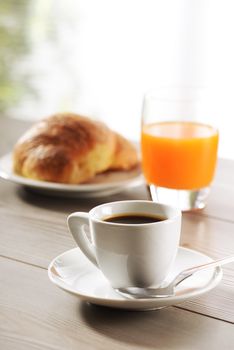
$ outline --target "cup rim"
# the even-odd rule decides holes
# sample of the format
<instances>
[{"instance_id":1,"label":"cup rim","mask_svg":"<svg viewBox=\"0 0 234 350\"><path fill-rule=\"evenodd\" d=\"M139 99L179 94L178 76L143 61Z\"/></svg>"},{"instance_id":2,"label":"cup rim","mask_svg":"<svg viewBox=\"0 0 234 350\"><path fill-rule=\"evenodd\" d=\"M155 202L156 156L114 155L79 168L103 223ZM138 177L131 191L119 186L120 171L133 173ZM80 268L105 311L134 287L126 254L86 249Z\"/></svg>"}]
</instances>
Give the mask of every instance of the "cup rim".
<instances>
[{"instance_id":1,"label":"cup rim","mask_svg":"<svg viewBox=\"0 0 234 350\"><path fill-rule=\"evenodd\" d=\"M169 205L161 203L154 202L149 200L124 200L120 201L117 201L104 203L94 207L89 212L90 219L94 222L101 223L106 225L126 227L134 227L139 226L141 227L153 225L159 225L163 223L163 224L171 222L177 218L182 216L182 213L180 209L176 207ZM121 203L140 203L144 204L145 203L149 204L150 203L155 206L159 206L161 207L173 209L175 212L171 217L164 219L166 220L150 223L132 224L114 223L105 221L100 219L96 217L94 217L94 212L99 208L105 206L119 204Z\"/></svg>"}]
</instances>

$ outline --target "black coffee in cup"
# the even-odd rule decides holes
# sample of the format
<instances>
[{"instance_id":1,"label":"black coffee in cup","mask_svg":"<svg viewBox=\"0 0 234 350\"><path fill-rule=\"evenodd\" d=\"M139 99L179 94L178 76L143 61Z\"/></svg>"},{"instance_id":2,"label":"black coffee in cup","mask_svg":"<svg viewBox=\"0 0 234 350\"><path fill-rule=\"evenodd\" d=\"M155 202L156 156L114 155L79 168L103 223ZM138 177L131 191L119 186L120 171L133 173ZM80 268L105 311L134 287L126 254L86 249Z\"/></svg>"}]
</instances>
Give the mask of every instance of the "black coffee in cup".
<instances>
[{"instance_id":1,"label":"black coffee in cup","mask_svg":"<svg viewBox=\"0 0 234 350\"><path fill-rule=\"evenodd\" d=\"M103 221L112 223L123 224L136 224L134 225L143 224L148 224L158 222L165 220L166 220L166 217L153 215L133 213L124 213L122 214L115 215L108 217L104 218Z\"/></svg>"}]
</instances>

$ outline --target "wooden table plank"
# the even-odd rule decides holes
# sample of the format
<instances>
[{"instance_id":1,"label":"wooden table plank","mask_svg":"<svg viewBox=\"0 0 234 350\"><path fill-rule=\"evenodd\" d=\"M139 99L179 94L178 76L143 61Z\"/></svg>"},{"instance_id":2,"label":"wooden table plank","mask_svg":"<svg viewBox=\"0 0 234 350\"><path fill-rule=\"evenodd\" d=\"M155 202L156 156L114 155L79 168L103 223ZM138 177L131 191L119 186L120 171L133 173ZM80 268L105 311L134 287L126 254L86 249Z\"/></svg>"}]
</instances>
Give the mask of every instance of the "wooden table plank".
<instances>
[{"instance_id":1,"label":"wooden table plank","mask_svg":"<svg viewBox=\"0 0 234 350\"><path fill-rule=\"evenodd\" d=\"M19 196L14 196L11 191L4 188L5 192L4 201L0 207L0 218L2 225L0 239L0 254L15 259L46 268L52 259L59 254L69 249L73 248L75 244L66 226L66 218L69 212L75 211L77 205L76 200L63 200L62 204L54 198L34 195L30 193L20 193ZM230 222L196 216L192 214L185 214L183 220L181 241L181 245L194 249L209 255L214 258L220 258L233 253L233 238L234 224ZM220 285L206 296L202 296L194 301L187 302L182 306L189 310L198 312L234 323L234 308L232 307L234 298L234 264L223 267L225 272L223 280ZM79 205L79 210L88 210L93 203L89 201L85 201ZM125 197L131 198L131 192L125 193ZM12 205L15 200L17 202L14 211ZM7 206L2 206L5 201ZM216 306L219 301L219 307Z\"/></svg>"},{"instance_id":2,"label":"wooden table plank","mask_svg":"<svg viewBox=\"0 0 234 350\"><path fill-rule=\"evenodd\" d=\"M76 210L80 210L87 211L95 205L105 201L107 199L95 199L91 200L67 199L60 200L55 198L36 195L20 190L18 191L16 186L0 180L0 210L1 220L3 224L1 237L0 235L1 245L0 250L2 254L9 256L11 250L19 244L24 245L26 250L30 250L37 247L37 240L40 240L42 245L44 240L49 244L48 251L49 255L44 257L46 264L53 254L53 250L50 250L53 245L61 245L61 250L70 248L72 241L67 229L66 222L67 215ZM218 258L233 253L233 234L234 228L233 223L187 213L183 215L182 240L183 245L203 252L210 255L214 258ZM132 190L110 197L109 200L129 199L140 198L146 198L143 191L139 192ZM29 233L31 239L35 238L31 245L29 238ZM47 254L43 247L43 253ZM15 241L18 237L19 242ZM68 241L68 244L63 241Z\"/></svg>"},{"instance_id":3,"label":"wooden table plank","mask_svg":"<svg viewBox=\"0 0 234 350\"><path fill-rule=\"evenodd\" d=\"M207 217L216 218L222 220L234 222L234 210L233 206L234 200L234 187L230 185L223 185L215 184L211 189L211 190L210 194L208 198L207 205L203 210L199 211L195 211L194 210L193 215L203 216Z\"/></svg>"},{"instance_id":4,"label":"wooden table plank","mask_svg":"<svg viewBox=\"0 0 234 350\"><path fill-rule=\"evenodd\" d=\"M203 315L208 315L214 318L225 320L233 324L234 324L234 302L233 304L234 296L234 289L232 284L232 286L227 282L223 281L218 287L206 294L201 297L193 299L183 303L180 307L191 311L199 313ZM224 280L227 279L228 272L224 271ZM234 349L234 343L233 346Z\"/></svg>"},{"instance_id":5,"label":"wooden table plank","mask_svg":"<svg viewBox=\"0 0 234 350\"><path fill-rule=\"evenodd\" d=\"M67 215L72 212L78 210L87 211L96 205L109 200L111 201L123 199L147 199L147 193L144 187L134 190L124 192L107 198L85 199L63 199L45 196L25 191L21 188L6 181L0 180L0 216L1 224L0 247L0 254L9 257L46 268L51 260L59 254L69 249L73 248L75 244L67 228L66 221ZM233 241L234 223L202 216L204 215L191 214L185 213L183 219L181 245L194 249L209 255L214 258L220 258L234 253ZM234 308L229 306L234 298L234 264L224 267L225 274L224 279L218 288L207 297L202 297L194 302L184 304L186 308L197 312L203 311L205 314L229 321L234 323ZM216 309L216 304L217 300L221 300L221 308ZM223 295L227 296L222 298Z\"/></svg>"},{"instance_id":6,"label":"wooden table plank","mask_svg":"<svg viewBox=\"0 0 234 350\"><path fill-rule=\"evenodd\" d=\"M221 186L223 186L234 187L234 182L233 178L234 170L234 160L226 159L218 159L218 165L217 170L215 176L214 182L215 186L217 184Z\"/></svg>"},{"instance_id":7,"label":"wooden table plank","mask_svg":"<svg viewBox=\"0 0 234 350\"><path fill-rule=\"evenodd\" d=\"M112 201L120 199L135 199L140 197L145 198L145 188L142 188L142 194L133 190L124 192L120 195L118 195L95 199L76 199L48 197L32 193L6 181L0 179L0 218L2 225L0 240L0 254L34 264L46 267L51 259L64 251L74 247L75 244L67 228L66 219L69 213L79 210L88 211L94 206L104 202L107 200Z\"/></svg>"},{"instance_id":8,"label":"wooden table plank","mask_svg":"<svg viewBox=\"0 0 234 350\"><path fill-rule=\"evenodd\" d=\"M233 325L227 323L175 308L169 308L156 311L144 312L125 311L93 306L80 301L74 296L65 293L49 283L46 271L42 269L7 259L0 258L0 281L2 286L0 296L0 348L6 350L45 349L81 349L94 349L98 350L105 349L119 350L148 349L197 349L228 350L233 348L234 340Z\"/></svg>"}]
</instances>

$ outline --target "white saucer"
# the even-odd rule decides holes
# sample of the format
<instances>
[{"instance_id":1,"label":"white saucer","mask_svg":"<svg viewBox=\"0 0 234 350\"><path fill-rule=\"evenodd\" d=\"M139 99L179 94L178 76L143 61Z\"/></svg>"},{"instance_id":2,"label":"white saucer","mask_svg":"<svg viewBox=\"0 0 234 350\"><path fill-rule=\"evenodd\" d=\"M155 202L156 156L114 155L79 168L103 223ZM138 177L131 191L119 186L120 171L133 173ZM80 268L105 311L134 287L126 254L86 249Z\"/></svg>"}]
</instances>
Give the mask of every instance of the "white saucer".
<instances>
[{"instance_id":1,"label":"white saucer","mask_svg":"<svg viewBox=\"0 0 234 350\"><path fill-rule=\"evenodd\" d=\"M7 154L0 159L0 177L13 182L27 187L35 191L46 194L53 195L71 197L100 197L120 192L127 188L137 186L143 183L144 179L139 167L129 171L111 171L97 175L93 180L86 184L74 185L65 184L33 180L15 174L12 169L12 154Z\"/></svg>"},{"instance_id":2,"label":"white saucer","mask_svg":"<svg viewBox=\"0 0 234 350\"><path fill-rule=\"evenodd\" d=\"M112 289L109 283L98 268L91 264L87 258L82 253L79 248L75 248L64 253L53 260L49 266L48 273L50 280L59 287L68 292L78 296L82 300L95 304L116 308L140 310L147 310L161 308L167 306L174 305L207 292L215 287L222 280L222 271L220 267L210 269L198 272L180 284L176 291L176 295L172 297L143 299L128 299L120 295ZM209 257L196 251L180 247L176 259L173 270L167 280L171 280L177 273L186 268L212 261Z\"/></svg>"}]
</instances>

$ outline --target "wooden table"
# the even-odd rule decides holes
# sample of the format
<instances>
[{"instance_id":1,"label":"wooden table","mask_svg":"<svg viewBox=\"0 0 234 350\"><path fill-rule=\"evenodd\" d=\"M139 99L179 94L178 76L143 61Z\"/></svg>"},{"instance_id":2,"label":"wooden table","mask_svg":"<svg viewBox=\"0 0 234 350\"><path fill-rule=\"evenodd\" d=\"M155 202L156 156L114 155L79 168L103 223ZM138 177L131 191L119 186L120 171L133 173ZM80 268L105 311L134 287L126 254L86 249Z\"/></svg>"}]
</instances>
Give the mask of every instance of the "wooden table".
<instances>
[{"instance_id":1,"label":"wooden table","mask_svg":"<svg viewBox=\"0 0 234 350\"><path fill-rule=\"evenodd\" d=\"M51 349L169 349L234 349L234 264L225 266L223 280L214 290L198 298L186 302L178 306L156 311L144 312L124 311L90 305L80 301L77 297L68 294L52 285L47 276L47 268L50 261L59 254L75 246L66 226L66 218L69 213L78 210L87 211L98 203L123 199L147 199L147 193L144 186L106 198L88 200L80 199L62 199L33 194L10 182L0 180L0 283L0 350ZM214 258L221 258L234 252L234 161L220 160L208 204L205 210L199 212L184 214L181 241L182 246L193 248ZM2 155L11 149L15 141L28 125L24 122L1 118L0 123L0 151Z\"/></svg>"}]
</instances>

